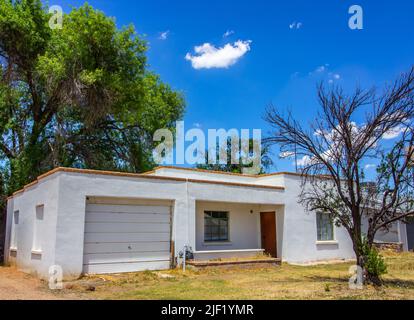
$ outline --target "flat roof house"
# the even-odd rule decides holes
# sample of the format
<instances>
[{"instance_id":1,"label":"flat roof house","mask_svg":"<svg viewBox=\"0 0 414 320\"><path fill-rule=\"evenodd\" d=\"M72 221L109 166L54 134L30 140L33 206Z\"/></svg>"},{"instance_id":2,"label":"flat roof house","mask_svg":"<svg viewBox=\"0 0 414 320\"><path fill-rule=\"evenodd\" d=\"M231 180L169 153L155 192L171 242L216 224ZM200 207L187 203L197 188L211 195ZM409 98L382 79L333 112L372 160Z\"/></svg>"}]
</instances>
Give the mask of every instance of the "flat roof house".
<instances>
[{"instance_id":1,"label":"flat roof house","mask_svg":"<svg viewBox=\"0 0 414 320\"><path fill-rule=\"evenodd\" d=\"M289 263L305 263L323 260L354 258L351 241L345 229L336 227L322 214L308 214L297 201L300 193L300 176L292 173L282 173L254 176L172 167L161 167L143 174L136 174L65 168L57 168L41 176L8 199L5 256L8 261L24 271L37 273L41 277L48 277L50 266L57 265L61 267L65 278L77 277L84 273L111 273L170 268L185 245L191 246L195 260L244 256L252 256L264 251ZM407 249L406 225L398 223L389 232L378 235L380 241L400 242Z\"/></svg>"}]
</instances>

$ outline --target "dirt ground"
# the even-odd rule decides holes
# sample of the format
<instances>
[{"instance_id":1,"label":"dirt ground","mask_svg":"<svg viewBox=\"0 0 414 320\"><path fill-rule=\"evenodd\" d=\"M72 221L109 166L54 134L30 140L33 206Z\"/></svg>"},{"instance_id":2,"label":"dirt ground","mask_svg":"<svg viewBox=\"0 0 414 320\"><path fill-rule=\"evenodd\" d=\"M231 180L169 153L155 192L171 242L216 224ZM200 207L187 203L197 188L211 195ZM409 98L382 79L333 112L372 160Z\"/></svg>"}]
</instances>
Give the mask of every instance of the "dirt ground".
<instances>
[{"instance_id":1,"label":"dirt ground","mask_svg":"<svg viewBox=\"0 0 414 320\"><path fill-rule=\"evenodd\" d=\"M35 276L18 271L13 267L4 267L0 266L0 300L45 300L68 299L82 299L82 295L75 293L71 293L65 292L63 295L62 292L56 292L49 290L46 282L39 279Z\"/></svg>"},{"instance_id":2,"label":"dirt ground","mask_svg":"<svg viewBox=\"0 0 414 320\"><path fill-rule=\"evenodd\" d=\"M44 284L36 278L26 274L17 271L13 268L4 267L0 267L0 299L3 300L38 299L36 300L45 299L57 299L45 289L44 291Z\"/></svg>"},{"instance_id":3,"label":"dirt ground","mask_svg":"<svg viewBox=\"0 0 414 320\"><path fill-rule=\"evenodd\" d=\"M229 268L215 267L204 269L189 268L185 273L178 269L154 272L149 271L121 274L86 276L74 281L64 283L64 290L49 290L46 282L38 279L34 276L20 272L12 267L0 267L0 299L116 299L180 299L184 300L201 299L333 299L414 299L414 253L405 253L401 254L389 253L384 255L388 266L388 272L384 277L384 285L379 288L367 286L360 290L349 289L349 268L352 263L341 263L321 265L299 266L284 264L274 267L265 267L261 266Z\"/></svg>"}]
</instances>

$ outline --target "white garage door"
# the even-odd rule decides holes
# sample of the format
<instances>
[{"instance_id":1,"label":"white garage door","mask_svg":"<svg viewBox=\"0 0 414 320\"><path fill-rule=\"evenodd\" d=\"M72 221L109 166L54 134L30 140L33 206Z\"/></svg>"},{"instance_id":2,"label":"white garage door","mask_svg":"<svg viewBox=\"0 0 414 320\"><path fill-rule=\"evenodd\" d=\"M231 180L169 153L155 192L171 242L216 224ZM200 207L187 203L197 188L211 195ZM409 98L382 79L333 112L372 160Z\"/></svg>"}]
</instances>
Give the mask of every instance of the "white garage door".
<instances>
[{"instance_id":1,"label":"white garage door","mask_svg":"<svg viewBox=\"0 0 414 320\"><path fill-rule=\"evenodd\" d=\"M170 206L157 206L106 204L87 204L86 209L84 252L84 273L106 273L129 272L147 270L166 269L170 267Z\"/></svg>"}]
</instances>

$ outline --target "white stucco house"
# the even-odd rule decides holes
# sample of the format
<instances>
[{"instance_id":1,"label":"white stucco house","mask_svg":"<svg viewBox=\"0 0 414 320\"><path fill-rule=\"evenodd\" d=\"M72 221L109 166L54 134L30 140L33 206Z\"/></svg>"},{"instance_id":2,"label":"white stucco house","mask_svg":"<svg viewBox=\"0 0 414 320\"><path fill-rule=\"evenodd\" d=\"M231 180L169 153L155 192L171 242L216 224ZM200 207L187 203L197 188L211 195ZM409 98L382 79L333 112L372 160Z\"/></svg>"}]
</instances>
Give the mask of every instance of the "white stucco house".
<instances>
[{"instance_id":1,"label":"white stucco house","mask_svg":"<svg viewBox=\"0 0 414 320\"><path fill-rule=\"evenodd\" d=\"M344 228L334 227L323 214L307 213L298 202L300 191L300 176L293 173L278 173L254 176L170 167L161 167L143 174L135 174L66 168L57 168L41 176L8 199L5 256L8 262L27 272L35 273L41 277L48 277L50 265L60 265L66 278L77 277L85 273L111 273L170 268L185 245L191 246L195 260L205 260L223 257L252 256L263 251L288 263L305 263L323 260L354 258L351 242ZM406 228L404 224L396 224L389 232L378 235L379 240L402 243L407 248Z\"/></svg>"}]
</instances>

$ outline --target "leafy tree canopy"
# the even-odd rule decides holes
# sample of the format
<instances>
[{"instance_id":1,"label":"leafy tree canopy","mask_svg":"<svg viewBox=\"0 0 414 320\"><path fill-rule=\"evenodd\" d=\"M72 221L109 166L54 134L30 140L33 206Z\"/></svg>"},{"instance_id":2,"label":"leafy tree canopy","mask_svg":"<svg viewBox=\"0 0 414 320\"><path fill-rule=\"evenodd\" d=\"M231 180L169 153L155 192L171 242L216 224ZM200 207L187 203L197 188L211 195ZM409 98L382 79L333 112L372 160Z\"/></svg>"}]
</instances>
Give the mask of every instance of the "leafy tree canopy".
<instances>
[{"instance_id":1,"label":"leafy tree canopy","mask_svg":"<svg viewBox=\"0 0 414 320\"><path fill-rule=\"evenodd\" d=\"M147 46L131 25L118 30L114 19L86 4L64 15L62 29L50 29L49 22L51 15L39 0L0 0L0 167L3 195L9 194L34 179L40 174L57 166L67 166L140 172L150 169L154 165L151 158L153 132L160 128L170 128L183 114L185 107L183 96L161 81L159 76L148 70L146 58Z\"/></svg>"}]
</instances>

